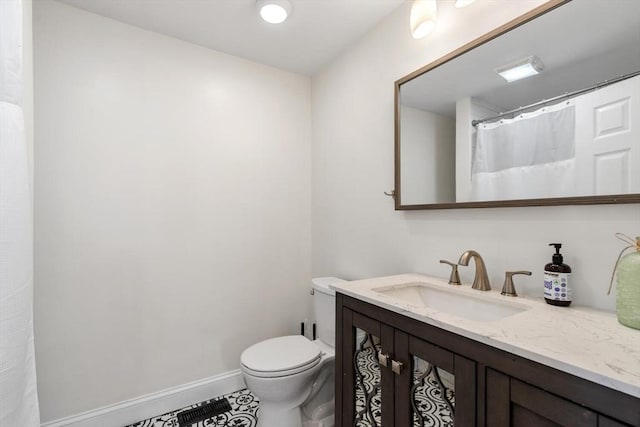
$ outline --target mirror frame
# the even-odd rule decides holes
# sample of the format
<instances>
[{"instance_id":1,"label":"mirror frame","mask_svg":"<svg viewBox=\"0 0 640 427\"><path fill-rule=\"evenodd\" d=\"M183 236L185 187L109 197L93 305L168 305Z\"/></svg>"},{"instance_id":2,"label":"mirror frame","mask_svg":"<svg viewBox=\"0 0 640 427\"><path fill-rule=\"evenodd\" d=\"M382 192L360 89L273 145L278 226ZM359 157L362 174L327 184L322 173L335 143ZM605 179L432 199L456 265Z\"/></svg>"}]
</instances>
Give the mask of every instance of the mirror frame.
<instances>
[{"instance_id":1,"label":"mirror frame","mask_svg":"<svg viewBox=\"0 0 640 427\"><path fill-rule=\"evenodd\" d=\"M587 205L606 204L621 204L640 203L640 193L611 195L545 198L467 202L457 202L405 205L401 204L400 119L400 86L405 83L474 49L569 2L573 0L550 0L545 3L489 32L394 82L394 127L394 190L392 194L395 202L395 210L463 209L468 208L521 207L534 206Z\"/></svg>"}]
</instances>

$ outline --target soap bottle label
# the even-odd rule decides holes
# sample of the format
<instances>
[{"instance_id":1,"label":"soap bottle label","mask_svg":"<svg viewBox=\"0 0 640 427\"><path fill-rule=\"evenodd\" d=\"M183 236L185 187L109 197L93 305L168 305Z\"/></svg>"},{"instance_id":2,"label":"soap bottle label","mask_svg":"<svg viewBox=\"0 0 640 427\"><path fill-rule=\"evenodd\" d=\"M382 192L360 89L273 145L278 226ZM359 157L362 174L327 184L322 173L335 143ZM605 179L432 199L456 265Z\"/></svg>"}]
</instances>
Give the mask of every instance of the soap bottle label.
<instances>
[{"instance_id":1,"label":"soap bottle label","mask_svg":"<svg viewBox=\"0 0 640 427\"><path fill-rule=\"evenodd\" d=\"M545 271L544 276L544 298L557 301L572 301L572 294L570 282L571 273L558 273Z\"/></svg>"}]
</instances>

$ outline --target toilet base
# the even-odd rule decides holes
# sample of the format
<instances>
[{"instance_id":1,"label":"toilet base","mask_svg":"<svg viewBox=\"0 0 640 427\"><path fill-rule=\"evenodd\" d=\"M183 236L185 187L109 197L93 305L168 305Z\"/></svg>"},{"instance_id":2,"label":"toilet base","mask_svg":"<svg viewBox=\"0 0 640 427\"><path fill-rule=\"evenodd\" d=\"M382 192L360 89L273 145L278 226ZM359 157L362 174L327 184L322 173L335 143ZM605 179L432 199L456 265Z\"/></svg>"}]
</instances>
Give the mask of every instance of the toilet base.
<instances>
[{"instance_id":1,"label":"toilet base","mask_svg":"<svg viewBox=\"0 0 640 427\"><path fill-rule=\"evenodd\" d=\"M333 401L320 406L315 412L316 417L311 419L304 415L301 407L291 408L284 408L279 405L265 405L261 403L257 416L257 427L271 427L275 426L282 427L335 427L335 418L333 410Z\"/></svg>"},{"instance_id":2,"label":"toilet base","mask_svg":"<svg viewBox=\"0 0 640 427\"><path fill-rule=\"evenodd\" d=\"M303 407L302 416L303 420L302 427L335 427L335 408L333 399L329 400L331 401L315 406L313 412L309 413L308 408ZM331 387L333 387L333 381L331 381Z\"/></svg>"},{"instance_id":3,"label":"toilet base","mask_svg":"<svg viewBox=\"0 0 640 427\"><path fill-rule=\"evenodd\" d=\"M275 426L282 427L335 427L335 417L333 414L321 419L310 420L303 416L299 408L288 410L277 409L277 410L270 411L268 407L265 412L262 407L258 410L257 419L257 427L271 427Z\"/></svg>"},{"instance_id":4,"label":"toilet base","mask_svg":"<svg viewBox=\"0 0 640 427\"><path fill-rule=\"evenodd\" d=\"M276 426L281 427L302 427L302 415L299 407L289 409L280 407L278 405L274 405L274 407L265 406L261 404L257 416L257 427L272 427Z\"/></svg>"},{"instance_id":5,"label":"toilet base","mask_svg":"<svg viewBox=\"0 0 640 427\"><path fill-rule=\"evenodd\" d=\"M334 415L332 415L325 418L317 420L304 420L302 424L302 427L334 427L335 425L335 419Z\"/></svg>"}]
</instances>

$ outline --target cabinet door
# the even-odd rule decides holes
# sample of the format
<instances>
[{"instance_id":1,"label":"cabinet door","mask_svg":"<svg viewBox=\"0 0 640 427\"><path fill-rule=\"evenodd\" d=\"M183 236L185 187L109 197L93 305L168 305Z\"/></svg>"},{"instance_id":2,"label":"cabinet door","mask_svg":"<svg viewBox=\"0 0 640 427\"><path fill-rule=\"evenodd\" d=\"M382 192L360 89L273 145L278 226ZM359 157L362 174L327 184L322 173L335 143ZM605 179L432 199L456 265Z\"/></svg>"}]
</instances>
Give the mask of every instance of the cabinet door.
<instances>
[{"instance_id":1,"label":"cabinet door","mask_svg":"<svg viewBox=\"0 0 640 427\"><path fill-rule=\"evenodd\" d=\"M342 347L342 375L341 398L342 413L336 413L337 417L342 417L342 426L365 427L390 427L394 425L393 391L393 380L391 372L385 369L381 369L381 363L386 364L393 349L393 329L377 321L344 308L343 312Z\"/></svg>"},{"instance_id":2,"label":"cabinet door","mask_svg":"<svg viewBox=\"0 0 640 427\"><path fill-rule=\"evenodd\" d=\"M429 426L448 426L463 427L475 425L476 384L475 363L446 350L400 331L396 331L394 336L396 360L402 365L399 373L396 369L395 388L396 426L424 427Z\"/></svg>"},{"instance_id":3,"label":"cabinet door","mask_svg":"<svg viewBox=\"0 0 640 427\"><path fill-rule=\"evenodd\" d=\"M486 377L487 391L487 409L486 414L487 426L496 427L556 427L560 426L593 427L598 427L598 416L595 412L538 388L532 386L488 368Z\"/></svg>"},{"instance_id":4,"label":"cabinet door","mask_svg":"<svg viewBox=\"0 0 640 427\"><path fill-rule=\"evenodd\" d=\"M625 427L626 425L601 415L599 415L598 418L598 427Z\"/></svg>"}]
</instances>

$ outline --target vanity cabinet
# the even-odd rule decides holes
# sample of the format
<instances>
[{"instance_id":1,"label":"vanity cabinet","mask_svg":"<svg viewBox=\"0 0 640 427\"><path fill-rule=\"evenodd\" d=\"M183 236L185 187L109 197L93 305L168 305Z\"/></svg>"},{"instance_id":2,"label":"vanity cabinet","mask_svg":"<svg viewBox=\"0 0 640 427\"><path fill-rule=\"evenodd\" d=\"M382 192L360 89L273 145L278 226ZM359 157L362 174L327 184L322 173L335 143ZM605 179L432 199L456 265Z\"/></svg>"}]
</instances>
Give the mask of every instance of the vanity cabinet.
<instances>
[{"instance_id":1,"label":"vanity cabinet","mask_svg":"<svg viewBox=\"0 0 640 427\"><path fill-rule=\"evenodd\" d=\"M475 366L474 362L377 320L344 307L342 312L345 328L341 337L340 352L342 356L342 400L344 407L336 414L342 414L342 425L367 427L390 426L454 425L454 411L456 426L473 426L475 403Z\"/></svg>"},{"instance_id":2,"label":"vanity cabinet","mask_svg":"<svg viewBox=\"0 0 640 427\"><path fill-rule=\"evenodd\" d=\"M336 299L336 427L480 426L499 427L591 426L595 427L640 426L640 399L478 342L348 296L338 293Z\"/></svg>"},{"instance_id":3,"label":"vanity cabinet","mask_svg":"<svg viewBox=\"0 0 640 427\"><path fill-rule=\"evenodd\" d=\"M501 373L488 369L486 373L487 395L487 425L498 427L555 426L598 427L598 414L582 406L578 405Z\"/></svg>"}]
</instances>

